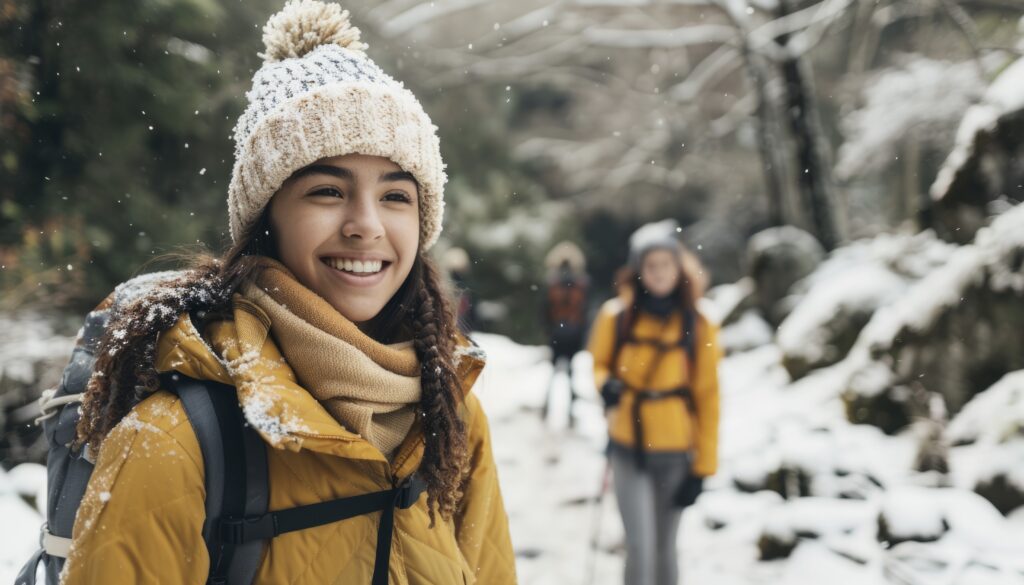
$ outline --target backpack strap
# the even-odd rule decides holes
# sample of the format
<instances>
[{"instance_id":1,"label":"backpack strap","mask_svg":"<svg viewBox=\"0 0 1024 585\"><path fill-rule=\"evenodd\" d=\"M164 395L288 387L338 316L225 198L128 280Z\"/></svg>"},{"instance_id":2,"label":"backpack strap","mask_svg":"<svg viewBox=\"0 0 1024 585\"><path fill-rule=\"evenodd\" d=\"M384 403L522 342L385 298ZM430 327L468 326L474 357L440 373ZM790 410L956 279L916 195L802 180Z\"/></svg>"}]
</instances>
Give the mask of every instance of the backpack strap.
<instances>
[{"instance_id":1,"label":"backpack strap","mask_svg":"<svg viewBox=\"0 0 1024 585\"><path fill-rule=\"evenodd\" d=\"M44 548L39 548L26 563L20 571L15 580L15 585L36 585L37 581L37 572L40 568L40 564L44 562L44 558L47 554Z\"/></svg>"},{"instance_id":2,"label":"backpack strap","mask_svg":"<svg viewBox=\"0 0 1024 585\"><path fill-rule=\"evenodd\" d=\"M244 513L248 515L265 513L269 505L269 476L267 460L267 446L261 436L249 424L244 424L243 438L246 463L245 498ZM269 542L267 539L237 546L228 571L228 583L246 585L253 583Z\"/></svg>"},{"instance_id":3,"label":"backpack strap","mask_svg":"<svg viewBox=\"0 0 1024 585\"><path fill-rule=\"evenodd\" d=\"M680 338L680 342L686 351L690 361L691 371L695 371L696 365L696 310L683 310L683 331Z\"/></svg>"},{"instance_id":4,"label":"backpack strap","mask_svg":"<svg viewBox=\"0 0 1024 585\"><path fill-rule=\"evenodd\" d=\"M210 559L210 573L207 583L214 584L246 585L253 582L267 544L265 537L243 543L221 539L219 532L221 519L265 512L268 506L269 488L265 444L255 430L245 425L234 387L216 382L196 380L177 373L161 375L162 386L178 395L195 433L203 455L206 492L205 506L206 514L203 533Z\"/></svg>"},{"instance_id":5,"label":"backpack strap","mask_svg":"<svg viewBox=\"0 0 1024 585\"><path fill-rule=\"evenodd\" d=\"M690 361L690 365L695 369L696 359L696 311L684 310L683 315L682 331L677 344L684 348ZM618 357L622 347L626 342L632 340L632 332L627 330L626 316L628 311L624 308L616 314L614 345L613 343L612 365L617 368Z\"/></svg>"},{"instance_id":6,"label":"backpack strap","mask_svg":"<svg viewBox=\"0 0 1024 585\"><path fill-rule=\"evenodd\" d=\"M264 541L284 533L316 527L380 511L374 569L371 585L387 585L395 510L411 508L426 490L426 485L415 473L403 485L387 490L352 496L260 514L223 518L220 523L219 536L222 542L240 544L256 541Z\"/></svg>"},{"instance_id":7,"label":"backpack strap","mask_svg":"<svg viewBox=\"0 0 1024 585\"><path fill-rule=\"evenodd\" d=\"M615 329L612 358L611 363L613 370L616 374L619 370L618 363L620 351L625 343L628 335L626 319L627 313L626 307L624 307L615 315Z\"/></svg>"}]
</instances>

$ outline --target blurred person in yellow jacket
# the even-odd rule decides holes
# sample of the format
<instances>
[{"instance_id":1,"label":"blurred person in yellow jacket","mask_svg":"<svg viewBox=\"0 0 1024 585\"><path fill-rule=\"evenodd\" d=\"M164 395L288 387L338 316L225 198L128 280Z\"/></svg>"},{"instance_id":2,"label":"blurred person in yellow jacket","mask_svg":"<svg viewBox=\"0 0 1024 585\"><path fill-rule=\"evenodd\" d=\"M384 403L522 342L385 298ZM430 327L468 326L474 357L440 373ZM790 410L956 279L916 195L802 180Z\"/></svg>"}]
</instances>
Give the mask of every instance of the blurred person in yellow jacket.
<instances>
[{"instance_id":1,"label":"blurred person in yellow jacket","mask_svg":"<svg viewBox=\"0 0 1024 585\"><path fill-rule=\"evenodd\" d=\"M74 519L73 535L46 534L47 553L58 554L63 539L62 582L68 585L99 583L327 583L361 585L512 585L515 581L514 557L485 414L470 388L483 365L481 353L458 333L451 303L428 251L440 235L445 178L436 129L413 94L375 65L341 7L315 0L291 0L264 28L265 53L235 132L235 165L227 195L232 245L222 256L197 255L187 270L153 275L111 295L109 321L95 350L72 447L75 457L95 464ZM233 411L239 433L214 436L223 443L222 458L207 458L209 417L231 418L189 406L197 386L212 405ZM251 512L249 492L216 491L209 479L216 475L222 484L244 482L262 468L263 502ZM228 456L228 442L247 442L240 473L225 473L240 458ZM208 515L215 498L221 510L238 507L238 514ZM78 416L76 403L61 415Z\"/></svg>"},{"instance_id":2,"label":"blurred person in yellow jacket","mask_svg":"<svg viewBox=\"0 0 1024 585\"><path fill-rule=\"evenodd\" d=\"M694 502L703 488L704 479L716 472L719 413L717 328L695 306L705 287L705 276L698 260L677 240L678 224L671 219L642 226L630 239L629 274L618 275L619 296L604 303L593 325L589 347L594 359L595 382L605 404L610 438L608 453L616 497L625 528L627 550L625 585L676 585L679 575L676 542L682 509Z\"/></svg>"}]
</instances>

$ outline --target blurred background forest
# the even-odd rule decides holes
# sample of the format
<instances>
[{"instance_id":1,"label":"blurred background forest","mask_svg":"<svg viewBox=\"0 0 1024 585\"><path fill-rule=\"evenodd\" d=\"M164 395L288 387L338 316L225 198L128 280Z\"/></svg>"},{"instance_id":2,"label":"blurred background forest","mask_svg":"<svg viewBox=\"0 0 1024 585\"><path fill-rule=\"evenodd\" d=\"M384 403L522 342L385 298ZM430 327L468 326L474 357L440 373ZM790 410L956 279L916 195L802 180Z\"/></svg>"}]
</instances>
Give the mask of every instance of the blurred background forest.
<instances>
[{"instance_id":1,"label":"blurred background forest","mask_svg":"<svg viewBox=\"0 0 1024 585\"><path fill-rule=\"evenodd\" d=\"M444 247L466 248L473 264L466 283L484 303L481 327L528 341L540 340L538 312L544 255L555 242L568 238L582 244L599 297L610 290L612 271L625 260L625 238L642 222L668 216L680 220L685 240L705 259L715 283L732 282L744 273L749 236L772 225L795 225L814 234L826 250L845 242L912 224L968 241L981 220L948 211L965 204L983 210L992 200L1019 201L1019 185L995 185L942 206L945 187L935 184L964 115L1019 52L1022 7L1016 0L666 0L601 0L500 2L481 0L349 2L373 57L416 91L439 127L451 178ZM83 311L153 258L184 245L202 244L218 249L226 240L225 190L232 162L231 130L258 61L260 23L282 3L276 0L0 1L0 280L5 310L32 306Z\"/></svg>"}]
</instances>

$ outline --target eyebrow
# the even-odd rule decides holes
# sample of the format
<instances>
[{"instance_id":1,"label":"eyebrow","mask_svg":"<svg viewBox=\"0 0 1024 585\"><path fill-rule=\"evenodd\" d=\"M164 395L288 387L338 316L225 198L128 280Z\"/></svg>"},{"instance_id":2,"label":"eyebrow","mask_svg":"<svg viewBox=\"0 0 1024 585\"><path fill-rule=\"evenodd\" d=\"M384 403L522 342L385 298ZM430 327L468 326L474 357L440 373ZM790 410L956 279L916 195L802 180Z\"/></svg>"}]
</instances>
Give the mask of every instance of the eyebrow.
<instances>
[{"instance_id":1,"label":"eyebrow","mask_svg":"<svg viewBox=\"0 0 1024 585\"><path fill-rule=\"evenodd\" d=\"M292 176L293 180L311 175L322 174L328 175L345 180L354 181L354 174L348 168L323 164L312 164L296 171ZM387 182L410 181L418 186L418 183L413 175L406 171L401 170L381 173L377 182Z\"/></svg>"},{"instance_id":2,"label":"eyebrow","mask_svg":"<svg viewBox=\"0 0 1024 585\"><path fill-rule=\"evenodd\" d=\"M410 181L418 186L418 183L414 176L409 172L400 170L401 171L396 171L381 173L378 179L378 182L387 182Z\"/></svg>"}]
</instances>

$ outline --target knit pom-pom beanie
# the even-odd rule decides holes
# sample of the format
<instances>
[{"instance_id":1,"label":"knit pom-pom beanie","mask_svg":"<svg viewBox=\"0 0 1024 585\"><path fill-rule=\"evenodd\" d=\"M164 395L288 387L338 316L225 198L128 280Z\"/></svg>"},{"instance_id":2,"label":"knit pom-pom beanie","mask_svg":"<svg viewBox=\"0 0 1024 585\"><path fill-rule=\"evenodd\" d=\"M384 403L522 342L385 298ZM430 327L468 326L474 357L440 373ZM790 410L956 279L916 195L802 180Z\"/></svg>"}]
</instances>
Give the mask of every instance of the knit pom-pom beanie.
<instances>
[{"instance_id":1,"label":"knit pom-pom beanie","mask_svg":"<svg viewBox=\"0 0 1024 585\"><path fill-rule=\"evenodd\" d=\"M236 241L250 224L257 219L274 194L294 172L322 158L352 154L387 157L416 178L419 189L420 213L420 243L425 250L433 245L440 234L444 208L443 191L446 180L436 129L413 93L382 71L365 53L367 46L360 41L360 31L349 21L349 13L336 4L312 0L292 0L270 18L262 33L266 51L260 54L264 62L253 78L252 89L246 94L248 105L234 128L235 160L228 195L231 236Z\"/></svg>"}]
</instances>

